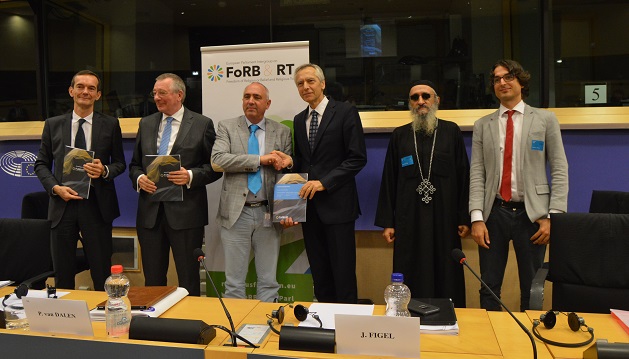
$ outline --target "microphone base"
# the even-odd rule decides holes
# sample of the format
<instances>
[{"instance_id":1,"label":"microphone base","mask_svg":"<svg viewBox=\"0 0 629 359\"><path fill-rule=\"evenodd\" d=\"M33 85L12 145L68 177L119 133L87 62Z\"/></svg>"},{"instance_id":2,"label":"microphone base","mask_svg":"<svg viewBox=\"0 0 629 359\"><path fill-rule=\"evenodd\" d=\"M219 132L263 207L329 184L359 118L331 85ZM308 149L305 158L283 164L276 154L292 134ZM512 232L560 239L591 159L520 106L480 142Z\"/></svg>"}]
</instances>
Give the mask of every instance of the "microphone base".
<instances>
[{"instance_id":1,"label":"microphone base","mask_svg":"<svg viewBox=\"0 0 629 359\"><path fill-rule=\"evenodd\" d=\"M279 346L279 350L286 350L303 351L329 353L335 353L335 330L329 329L306 327L282 326L280 331Z\"/></svg>"},{"instance_id":2,"label":"microphone base","mask_svg":"<svg viewBox=\"0 0 629 359\"><path fill-rule=\"evenodd\" d=\"M201 320L192 320L165 318L139 317L133 317L130 324L129 339L133 339L157 341L182 343L197 344L208 344L216 337L216 330Z\"/></svg>"},{"instance_id":3,"label":"microphone base","mask_svg":"<svg viewBox=\"0 0 629 359\"><path fill-rule=\"evenodd\" d=\"M583 359L616 359L625 358L629 357L629 343L608 343L608 341L604 339L599 339L591 346L583 352Z\"/></svg>"}]
</instances>

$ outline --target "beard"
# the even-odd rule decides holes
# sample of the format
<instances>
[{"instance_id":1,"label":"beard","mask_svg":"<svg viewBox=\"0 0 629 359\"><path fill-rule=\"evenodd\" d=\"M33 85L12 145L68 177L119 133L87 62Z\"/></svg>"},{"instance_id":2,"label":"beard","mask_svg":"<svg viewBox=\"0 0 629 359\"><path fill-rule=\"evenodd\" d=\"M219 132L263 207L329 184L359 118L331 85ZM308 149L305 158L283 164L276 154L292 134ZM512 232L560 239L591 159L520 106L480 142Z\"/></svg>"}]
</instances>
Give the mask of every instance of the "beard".
<instances>
[{"instance_id":1,"label":"beard","mask_svg":"<svg viewBox=\"0 0 629 359\"><path fill-rule=\"evenodd\" d=\"M438 109L438 104L435 103L430 107L428 112L424 114L420 113L417 108L412 108L409 106L411 112L412 122L412 127L415 132L421 133L428 137L432 136L434 132L437 127L438 120L436 116L436 113Z\"/></svg>"}]
</instances>

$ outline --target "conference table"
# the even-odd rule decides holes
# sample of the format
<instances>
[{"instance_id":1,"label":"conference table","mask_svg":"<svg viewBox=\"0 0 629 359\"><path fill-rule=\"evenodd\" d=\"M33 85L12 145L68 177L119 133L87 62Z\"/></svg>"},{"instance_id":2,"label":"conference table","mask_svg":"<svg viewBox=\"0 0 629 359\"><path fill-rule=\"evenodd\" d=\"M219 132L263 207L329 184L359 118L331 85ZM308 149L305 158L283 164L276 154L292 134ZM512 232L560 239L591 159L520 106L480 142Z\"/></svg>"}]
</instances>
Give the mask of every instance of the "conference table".
<instances>
[{"instance_id":1,"label":"conference table","mask_svg":"<svg viewBox=\"0 0 629 359\"><path fill-rule=\"evenodd\" d=\"M229 346L230 336L225 332L217 329L215 338L207 345L159 342L106 337L105 322L92 322L94 337L82 337L76 335L0 329L0 343L3 353L29 358L35 355L47 358L72 358L78 353L89 354L89 359L110 358L123 359L184 357L189 358L222 358L231 359L246 358L252 354L268 357L318 358L391 358L384 356L356 355L344 355L325 353L279 350L279 336L270 331L260 344L260 348L236 347ZM533 358L532 347L529 338L506 312L488 312L482 309L466 308L456 308L459 327L459 335L420 334L421 359L473 359L516 359ZM218 298L198 297L186 297L162 314L161 318L199 319L209 324L230 327ZM271 312L283 305L279 303L265 303L255 300L226 298L225 303L238 330L243 324L257 324L266 325ZM588 325L594 327L595 339L607 339L610 343L617 342L629 343L629 336L609 314L579 313ZM588 346L577 348L562 348L546 344L535 338L539 358L583 358L583 352ZM556 341L579 342L587 338L587 333L572 332L563 316L559 316L556 327L552 330L540 329L546 337ZM85 300L90 309L107 298L105 292L83 291L70 291L62 299ZM531 330L533 320L544 312L528 311L513 314ZM286 305L283 325L298 325L299 321L295 317L291 308ZM376 304L373 315L384 315L385 307ZM0 296L11 293L14 287L0 288ZM275 319L275 329L282 330ZM47 350L48 347L63 348L55 350ZM311 303L296 303L307 307Z\"/></svg>"}]
</instances>

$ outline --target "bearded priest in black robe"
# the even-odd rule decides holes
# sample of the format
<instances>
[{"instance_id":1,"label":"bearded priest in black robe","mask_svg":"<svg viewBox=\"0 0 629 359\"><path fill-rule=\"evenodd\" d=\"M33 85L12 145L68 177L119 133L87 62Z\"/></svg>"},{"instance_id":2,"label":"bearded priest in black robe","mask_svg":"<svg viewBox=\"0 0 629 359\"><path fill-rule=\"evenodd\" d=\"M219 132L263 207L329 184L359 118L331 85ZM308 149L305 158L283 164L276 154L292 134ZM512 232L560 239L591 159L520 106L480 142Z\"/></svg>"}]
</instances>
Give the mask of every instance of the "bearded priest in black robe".
<instances>
[{"instance_id":1,"label":"bearded priest in black robe","mask_svg":"<svg viewBox=\"0 0 629 359\"><path fill-rule=\"evenodd\" d=\"M461 248L461 239L469 234L470 222L468 211L469 183L469 162L460 128L456 123L436 118L439 101L434 85L431 81L422 80L413 83L409 93L409 107L413 122L397 128L392 133L385 160L376 216L375 225L384 228L382 236L394 246L393 271L403 273L405 283L410 289L413 298L451 298L456 307L466 307L464 274L462 266L452 260L451 251L455 248Z\"/></svg>"}]
</instances>

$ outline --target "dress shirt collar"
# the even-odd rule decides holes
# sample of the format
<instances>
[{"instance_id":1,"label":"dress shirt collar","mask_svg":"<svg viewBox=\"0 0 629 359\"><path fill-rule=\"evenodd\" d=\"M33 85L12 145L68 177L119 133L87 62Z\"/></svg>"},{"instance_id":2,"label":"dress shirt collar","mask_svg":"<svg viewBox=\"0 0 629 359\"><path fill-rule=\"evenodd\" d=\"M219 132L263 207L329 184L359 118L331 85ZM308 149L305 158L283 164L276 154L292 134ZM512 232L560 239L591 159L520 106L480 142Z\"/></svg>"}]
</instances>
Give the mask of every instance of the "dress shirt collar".
<instances>
[{"instance_id":1,"label":"dress shirt collar","mask_svg":"<svg viewBox=\"0 0 629 359\"><path fill-rule=\"evenodd\" d=\"M255 125L258 125L261 130L265 131L266 122L266 118L263 118L260 122ZM248 129L253 123L246 118L246 116L245 115L245 119Z\"/></svg>"},{"instance_id":2,"label":"dress shirt collar","mask_svg":"<svg viewBox=\"0 0 629 359\"><path fill-rule=\"evenodd\" d=\"M499 117L506 116L505 113L510 110L514 110L518 113L520 114L524 114L524 111L525 105L524 101L520 101L513 109L509 109L505 107L505 106L501 104L499 108Z\"/></svg>"},{"instance_id":3,"label":"dress shirt collar","mask_svg":"<svg viewBox=\"0 0 629 359\"><path fill-rule=\"evenodd\" d=\"M324 96L323 100L319 103L315 109L309 108L309 116L310 118L314 109L318 114L319 118L319 122L320 122L322 117L323 117L323 112L324 112L326 108L328 103L329 103L329 99L325 96Z\"/></svg>"},{"instance_id":4,"label":"dress shirt collar","mask_svg":"<svg viewBox=\"0 0 629 359\"><path fill-rule=\"evenodd\" d=\"M89 115L85 117L81 117L78 115L73 111L72 114L72 122L75 123L79 121L82 118L86 120L86 122L92 125L93 117L94 113L93 112L89 114Z\"/></svg>"},{"instance_id":5,"label":"dress shirt collar","mask_svg":"<svg viewBox=\"0 0 629 359\"><path fill-rule=\"evenodd\" d=\"M174 121L181 123L183 118L185 109L183 105L182 105L180 109L176 112L173 115L169 116L163 113L162 114L162 122L165 122L167 117L172 117Z\"/></svg>"}]
</instances>

